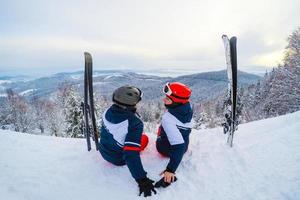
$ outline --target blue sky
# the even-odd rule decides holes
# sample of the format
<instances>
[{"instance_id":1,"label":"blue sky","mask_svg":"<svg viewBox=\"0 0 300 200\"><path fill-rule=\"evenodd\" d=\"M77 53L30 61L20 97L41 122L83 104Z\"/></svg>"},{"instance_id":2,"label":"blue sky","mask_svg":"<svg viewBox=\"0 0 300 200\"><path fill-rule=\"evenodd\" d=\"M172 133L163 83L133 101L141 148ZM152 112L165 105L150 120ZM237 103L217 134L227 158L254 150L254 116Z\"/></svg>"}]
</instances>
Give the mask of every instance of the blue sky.
<instances>
[{"instance_id":1,"label":"blue sky","mask_svg":"<svg viewBox=\"0 0 300 200\"><path fill-rule=\"evenodd\" d=\"M200 72L224 69L225 62L224 50L221 38L222 34L234 35L238 36L238 63L241 70L252 71L264 71L266 67L272 67L281 62L287 37L300 23L300 0L254 0L250 1L232 0L225 0L221 1L213 0L119 0L104 1L100 0L71 1L45 0L34 1L30 0L24 1L0 0L0 74L45 74L66 71L81 70L83 65L83 51L90 51L94 58L94 65L96 69L107 69L146 70L150 71L161 70L167 71L180 70Z\"/></svg>"}]
</instances>

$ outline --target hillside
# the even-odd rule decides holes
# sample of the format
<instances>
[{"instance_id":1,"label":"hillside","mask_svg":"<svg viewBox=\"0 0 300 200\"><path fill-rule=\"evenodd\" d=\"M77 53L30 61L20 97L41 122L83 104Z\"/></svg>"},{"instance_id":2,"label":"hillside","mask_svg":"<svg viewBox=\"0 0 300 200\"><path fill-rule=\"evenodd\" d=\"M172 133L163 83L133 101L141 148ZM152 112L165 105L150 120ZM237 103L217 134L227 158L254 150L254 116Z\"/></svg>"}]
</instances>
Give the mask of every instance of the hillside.
<instances>
[{"instance_id":1,"label":"hillside","mask_svg":"<svg viewBox=\"0 0 300 200\"><path fill-rule=\"evenodd\" d=\"M190 146L178 170L177 175L179 180L167 189L159 190L157 195L149 199L162 199L166 200L187 199L257 200L276 199L285 200L283 199L295 200L300 199L300 137L299 133L300 127L300 111L284 116L263 120L241 125L236 134L233 148L229 148L225 143L226 137L219 128L192 132ZM60 200L67 199L78 200L87 199L91 200L96 199L141 199L137 194L137 185L130 175L127 167L116 167L103 160L97 151L86 152L85 139L74 139L32 135L0 130L0 199L11 200ZM149 177L158 180L159 174L165 167L168 160L159 156L154 147L155 135L150 132L150 144L142 155L142 160Z\"/></svg>"},{"instance_id":2,"label":"hillside","mask_svg":"<svg viewBox=\"0 0 300 200\"><path fill-rule=\"evenodd\" d=\"M227 88L227 76L225 70L212 72L201 73L175 77L176 78L155 76L123 71L115 71L111 70L109 71L94 71L94 75L93 82L96 93L106 96L110 98L113 91L118 87L125 85L135 85L140 87L144 93L145 100L153 100L161 98L162 85L168 82L173 82L175 81L182 82L189 85L193 91L192 99L196 101L213 98L213 97L217 96ZM48 97L57 91L59 86L64 82L68 82L72 84L81 92L83 91L83 71L71 73L61 73L46 77L42 77L34 80L10 79L6 77L2 80L0 79L0 97L5 95L6 89L10 88L21 95L29 98L36 97ZM238 72L239 80L239 84L244 85L249 85L257 82L260 78L259 76L243 72Z\"/></svg>"}]
</instances>

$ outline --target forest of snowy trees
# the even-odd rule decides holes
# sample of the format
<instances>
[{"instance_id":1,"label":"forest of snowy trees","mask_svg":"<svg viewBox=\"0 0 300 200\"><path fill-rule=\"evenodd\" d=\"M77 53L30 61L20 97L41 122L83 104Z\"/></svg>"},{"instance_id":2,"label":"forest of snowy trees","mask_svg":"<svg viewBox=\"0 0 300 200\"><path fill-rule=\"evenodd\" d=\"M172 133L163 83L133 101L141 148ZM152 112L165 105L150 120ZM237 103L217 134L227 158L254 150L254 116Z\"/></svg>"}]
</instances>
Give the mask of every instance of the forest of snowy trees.
<instances>
[{"instance_id":1,"label":"forest of snowy trees","mask_svg":"<svg viewBox=\"0 0 300 200\"><path fill-rule=\"evenodd\" d=\"M1 112L0 116L1 120L1 125L3 129L11 129L18 132L33 132L37 134L48 134L58 136L79 137L81 136L79 119L81 121L80 100L73 88L67 84L65 84L59 87L56 95L50 99L40 99L35 97L29 100L11 90L7 90L7 97L1 105Z\"/></svg>"},{"instance_id":2,"label":"forest of snowy trees","mask_svg":"<svg viewBox=\"0 0 300 200\"><path fill-rule=\"evenodd\" d=\"M300 109L300 26L288 38L288 44L285 49L285 55L282 66L280 65L272 70L271 72L265 74L264 78L260 81L254 86L251 86L246 89L242 97L242 102L244 105L243 119L246 121L250 121L282 115L288 113L294 112Z\"/></svg>"},{"instance_id":3,"label":"forest of snowy trees","mask_svg":"<svg viewBox=\"0 0 300 200\"><path fill-rule=\"evenodd\" d=\"M283 64L272 69L272 71L266 73L263 78L256 83L246 87L239 88L239 104L241 111L240 122L242 123L282 115L300 110L300 26L286 39L288 43L285 49ZM194 107L195 113L196 128L200 128L201 124L209 128L221 125L223 118L223 108L225 96L225 93L211 100L203 102Z\"/></svg>"},{"instance_id":4,"label":"forest of snowy trees","mask_svg":"<svg viewBox=\"0 0 300 200\"><path fill-rule=\"evenodd\" d=\"M22 96L10 89L6 91L6 97L0 105L0 128L5 129L10 129L19 132L24 132L57 136L64 137L83 137L81 130L82 126L82 116L81 103L83 99L76 85L66 82L59 86L56 93L49 98L42 98L34 97L29 99ZM288 37L283 64L266 73L263 78L255 84L245 87L239 88L239 108L241 111L239 119L241 123L282 115L300 110L300 26ZM199 129L220 126L224 117L223 110L225 95L225 93L211 99L193 104L194 116L194 128ZM138 112L145 123L145 132L155 132L160 122L161 116L165 109L162 101L142 101L138 106ZM100 125L101 115L105 109L111 105L111 100L96 93L95 94L96 117Z\"/></svg>"},{"instance_id":5,"label":"forest of snowy trees","mask_svg":"<svg viewBox=\"0 0 300 200\"><path fill-rule=\"evenodd\" d=\"M82 117L83 114L81 104L83 99L79 92L77 87L70 83L66 82L64 84L60 85L56 93L49 99L42 98L40 99L35 97L29 100L11 90L12 89L7 90L7 96L1 105L0 110L0 124L2 129L10 129L19 132L41 134L65 137L83 137L81 129L83 124ZM155 131L160 120L160 117L164 107L162 102L151 102L142 102L138 104L138 112L145 123L145 131ZM112 103L112 101L95 93L95 108L98 125L101 123L101 115Z\"/></svg>"}]
</instances>

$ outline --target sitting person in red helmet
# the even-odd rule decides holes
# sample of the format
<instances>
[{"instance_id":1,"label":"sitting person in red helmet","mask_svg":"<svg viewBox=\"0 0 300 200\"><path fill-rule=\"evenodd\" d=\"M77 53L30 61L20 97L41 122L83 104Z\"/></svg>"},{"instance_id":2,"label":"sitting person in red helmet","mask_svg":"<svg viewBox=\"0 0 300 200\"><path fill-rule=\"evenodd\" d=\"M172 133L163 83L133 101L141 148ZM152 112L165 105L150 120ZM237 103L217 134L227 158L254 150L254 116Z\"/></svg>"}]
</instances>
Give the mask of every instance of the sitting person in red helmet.
<instances>
[{"instance_id":1,"label":"sitting person in red helmet","mask_svg":"<svg viewBox=\"0 0 300 200\"><path fill-rule=\"evenodd\" d=\"M166 187L172 182L176 181L175 172L179 165L182 159L185 152L187 151L189 143L189 136L191 132L192 124L191 122L193 113L189 100L191 93L191 89L187 86L181 83L177 82L167 83L164 88L165 97L163 100L167 110L162 117L162 122L159 128L156 143L156 147L159 153L165 156L170 158L170 160L164 171L162 172L163 178L154 185L157 187Z\"/></svg>"}]
</instances>

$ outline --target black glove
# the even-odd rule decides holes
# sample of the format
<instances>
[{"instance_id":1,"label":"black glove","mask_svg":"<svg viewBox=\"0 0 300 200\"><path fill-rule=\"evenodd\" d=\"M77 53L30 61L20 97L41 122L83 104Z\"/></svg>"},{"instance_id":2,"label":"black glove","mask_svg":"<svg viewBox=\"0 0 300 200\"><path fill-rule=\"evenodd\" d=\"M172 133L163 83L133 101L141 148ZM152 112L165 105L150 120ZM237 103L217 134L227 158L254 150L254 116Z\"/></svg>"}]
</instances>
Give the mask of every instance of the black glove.
<instances>
[{"instance_id":1,"label":"black glove","mask_svg":"<svg viewBox=\"0 0 300 200\"><path fill-rule=\"evenodd\" d=\"M172 184L164 181L164 177L162 178L157 182L155 183L154 187L157 188L163 187L164 188L168 187L168 186ZM177 180L176 176L175 175L174 182L178 181Z\"/></svg>"},{"instance_id":2,"label":"black glove","mask_svg":"<svg viewBox=\"0 0 300 200\"><path fill-rule=\"evenodd\" d=\"M140 197L142 193L144 193L144 197L151 196L151 190L155 195L156 193L156 192L154 188L154 184L153 186L154 181L146 177L146 178L139 179L137 180L139 187L139 195Z\"/></svg>"}]
</instances>

